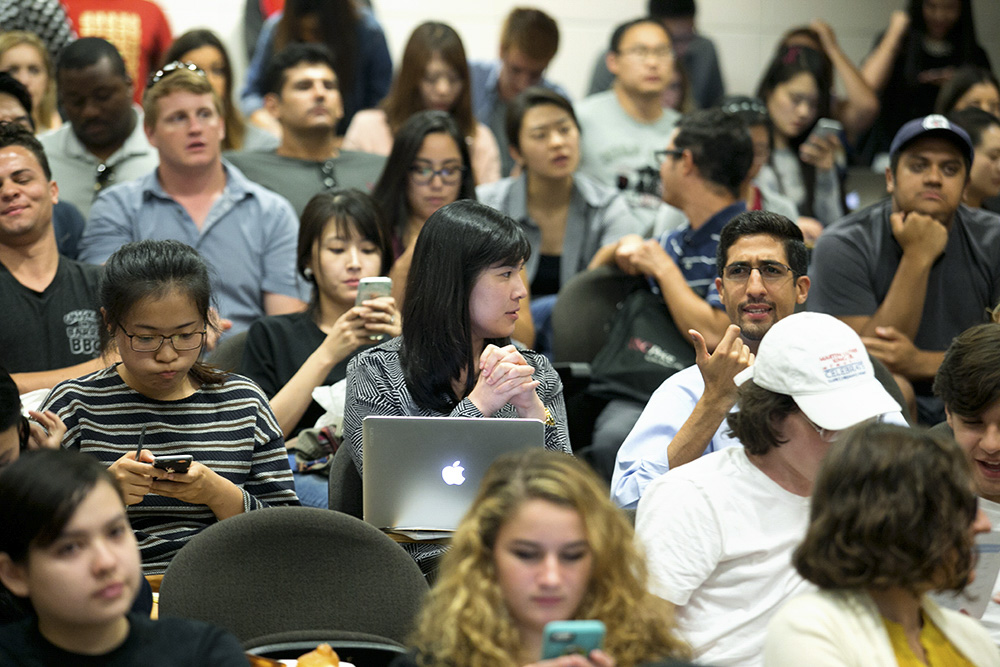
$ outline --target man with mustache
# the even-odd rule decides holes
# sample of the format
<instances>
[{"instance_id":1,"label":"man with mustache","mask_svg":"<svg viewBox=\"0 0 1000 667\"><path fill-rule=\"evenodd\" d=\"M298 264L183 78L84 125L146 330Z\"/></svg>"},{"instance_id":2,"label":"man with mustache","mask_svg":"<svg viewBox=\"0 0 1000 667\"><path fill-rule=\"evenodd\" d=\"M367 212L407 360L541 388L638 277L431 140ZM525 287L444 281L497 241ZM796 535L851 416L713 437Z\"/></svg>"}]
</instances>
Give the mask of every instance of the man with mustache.
<instances>
[{"instance_id":1,"label":"man with mustache","mask_svg":"<svg viewBox=\"0 0 1000 667\"><path fill-rule=\"evenodd\" d=\"M158 161L157 153L150 145L143 130L142 112L132 105L132 82L127 73L123 59L115 47L104 39L92 37L75 40L63 50L58 61L56 75L61 108L68 123L40 138L51 166L53 177L59 184L61 199L75 205L86 218L97 194L107 186L137 179L156 168Z\"/></svg>"},{"instance_id":2,"label":"man with mustache","mask_svg":"<svg viewBox=\"0 0 1000 667\"><path fill-rule=\"evenodd\" d=\"M965 328L986 321L988 311L1000 302L1000 219L994 214L960 205L973 157L973 146L967 133L938 114L906 122L892 141L886 179L889 198L856 212L829 226L817 243L809 272L814 286L808 310L827 313L841 319L861 335L870 353L913 388L920 423L935 424L945 419L943 403L931 393L931 385L949 343Z\"/></svg>"},{"instance_id":3,"label":"man with mustache","mask_svg":"<svg viewBox=\"0 0 1000 667\"><path fill-rule=\"evenodd\" d=\"M362 152L340 150L335 126L345 113L331 54L325 47L314 44L294 44L273 56L264 75L264 108L277 119L282 129L282 139L277 149L271 151L226 153L226 158L238 167L252 180L280 194L289 200L299 216L309 200L317 193L345 188L357 188L370 192L381 173L385 162L384 157Z\"/></svg>"},{"instance_id":4,"label":"man with mustache","mask_svg":"<svg viewBox=\"0 0 1000 667\"><path fill-rule=\"evenodd\" d=\"M220 102L203 72L192 65L172 63L152 76L144 94L144 127L149 141L159 152L159 167L139 179L109 188L100 194L93 207L80 246L80 259L87 262L102 263L124 243L148 239L176 239L196 248L213 271L213 289L224 328L236 333L246 330L253 321L264 315L296 312L305 308L306 283L299 284L295 272L298 228L294 212L286 199L252 182L220 156L225 131Z\"/></svg>"}]
</instances>

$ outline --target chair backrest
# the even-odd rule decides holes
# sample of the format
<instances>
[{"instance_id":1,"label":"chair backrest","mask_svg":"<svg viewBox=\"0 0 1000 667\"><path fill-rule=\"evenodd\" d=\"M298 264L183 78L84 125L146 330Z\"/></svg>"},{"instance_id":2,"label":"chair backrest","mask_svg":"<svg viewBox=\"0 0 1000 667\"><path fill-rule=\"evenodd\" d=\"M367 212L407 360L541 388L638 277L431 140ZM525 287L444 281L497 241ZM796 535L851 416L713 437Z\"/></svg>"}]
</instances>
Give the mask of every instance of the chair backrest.
<instances>
[{"instance_id":1,"label":"chair backrest","mask_svg":"<svg viewBox=\"0 0 1000 667\"><path fill-rule=\"evenodd\" d=\"M221 340L213 351L209 353L206 360L213 365L227 372L240 372L243 352L245 345L247 336L247 332L245 331L225 337Z\"/></svg>"},{"instance_id":2,"label":"chair backrest","mask_svg":"<svg viewBox=\"0 0 1000 667\"><path fill-rule=\"evenodd\" d=\"M612 322L620 304L628 294L642 284L642 278L629 276L614 266L603 266L576 275L561 288L552 313L553 343L553 361L558 362L591 362L607 341Z\"/></svg>"},{"instance_id":3,"label":"chair backrest","mask_svg":"<svg viewBox=\"0 0 1000 667\"><path fill-rule=\"evenodd\" d=\"M328 505L329 509L339 511L359 519L363 518L363 494L362 479L354 462L350 455L348 444L343 444L336 451L329 469L329 490Z\"/></svg>"},{"instance_id":4,"label":"chair backrest","mask_svg":"<svg viewBox=\"0 0 1000 667\"><path fill-rule=\"evenodd\" d=\"M251 645L257 638L296 631L319 637L338 631L362 633L404 642L428 588L418 566L402 548L377 529L356 518L337 512L307 507L277 507L253 511L218 522L201 532L179 551L168 568L160 588L159 613L210 622L230 630L245 645Z\"/></svg>"}]
</instances>

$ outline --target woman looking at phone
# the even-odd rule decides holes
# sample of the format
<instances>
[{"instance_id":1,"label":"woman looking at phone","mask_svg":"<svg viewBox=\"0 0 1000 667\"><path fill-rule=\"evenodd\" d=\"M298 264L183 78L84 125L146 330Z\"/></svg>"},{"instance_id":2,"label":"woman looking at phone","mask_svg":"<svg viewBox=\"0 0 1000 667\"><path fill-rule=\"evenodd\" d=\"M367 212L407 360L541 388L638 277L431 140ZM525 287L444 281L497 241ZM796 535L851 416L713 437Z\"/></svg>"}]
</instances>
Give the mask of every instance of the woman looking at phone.
<instances>
[{"instance_id":1,"label":"woman looking at phone","mask_svg":"<svg viewBox=\"0 0 1000 667\"><path fill-rule=\"evenodd\" d=\"M769 160L759 171L758 180L764 185L792 199L798 207L800 216L815 218L825 227L844 215L838 167L838 154L843 150L836 128L819 126L818 119L829 119L831 110L830 93L832 84L821 54L808 47L792 46L780 49L764 74L756 95L766 105L772 126L772 142Z\"/></svg>"},{"instance_id":2,"label":"woman looking at phone","mask_svg":"<svg viewBox=\"0 0 1000 667\"><path fill-rule=\"evenodd\" d=\"M687 647L675 636L671 605L646 589L646 564L635 548L632 528L622 511L610 502L607 490L588 467L571 457L538 449L499 458L490 468L471 507L454 534L451 550L445 555L437 585L432 588L412 639L415 655L395 662L393 667L449 665L453 667L543 665L555 667L628 667L673 657L687 657ZM603 650L541 661L545 623L571 619L601 620L607 628Z\"/></svg>"},{"instance_id":3,"label":"woman looking at phone","mask_svg":"<svg viewBox=\"0 0 1000 667\"><path fill-rule=\"evenodd\" d=\"M63 447L91 454L107 465L122 491L141 550L145 575L162 574L174 555L191 537L218 520L271 505L298 504L280 430L263 393L253 382L239 376L220 372L199 360L209 326L210 284L207 266L195 249L173 240L148 240L125 244L107 260L99 291L103 324L100 330L104 351L117 351L122 361L103 370L58 384L42 404L66 423ZM186 472L170 472L155 465L157 456L190 455L193 460Z\"/></svg>"}]
</instances>

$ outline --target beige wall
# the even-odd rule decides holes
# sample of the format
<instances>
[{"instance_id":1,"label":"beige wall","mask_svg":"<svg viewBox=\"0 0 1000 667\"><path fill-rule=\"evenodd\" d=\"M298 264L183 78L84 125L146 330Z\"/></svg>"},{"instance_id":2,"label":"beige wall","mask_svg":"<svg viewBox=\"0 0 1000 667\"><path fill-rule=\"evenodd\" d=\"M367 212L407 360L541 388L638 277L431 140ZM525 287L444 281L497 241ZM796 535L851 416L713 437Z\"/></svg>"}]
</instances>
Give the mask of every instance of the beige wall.
<instances>
[{"instance_id":1,"label":"beige wall","mask_svg":"<svg viewBox=\"0 0 1000 667\"><path fill-rule=\"evenodd\" d=\"M425 0L374 0L377 14L386 32L393 58L398 59L408 34L416 24L429 19L444 20L460 31L470 58L488 58L496 55L500 22L510 7L529 4L545 9L558 19L563 36L560 50L549 71L549 77L563 84L576 99L585 93L594 59L604 50L614 25L644 12L645 0ZM876 34L884 28L893 9L905 7L906 0L698 0L700 30L714 39L719 51L728 92L751 93L779 36L790 26L806 23L814 17L822 17L833 26L846 53L858 63L868 51ZM240 68L242 48L241 18L245 0L160 0L171 20L176 35L193 26L212 26L234 49ZM974 0L979 39L989 53L996 70L1000 67L1000 3L996 0Z\"/></svg>"}]
</instances>

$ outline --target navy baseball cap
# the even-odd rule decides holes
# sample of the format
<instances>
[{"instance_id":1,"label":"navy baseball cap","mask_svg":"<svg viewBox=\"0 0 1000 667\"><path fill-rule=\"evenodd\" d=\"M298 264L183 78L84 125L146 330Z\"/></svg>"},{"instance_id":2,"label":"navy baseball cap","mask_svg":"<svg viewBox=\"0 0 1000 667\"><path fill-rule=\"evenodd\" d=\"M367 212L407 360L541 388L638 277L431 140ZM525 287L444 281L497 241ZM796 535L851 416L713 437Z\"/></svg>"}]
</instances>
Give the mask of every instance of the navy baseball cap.
<instances>
[{"instance_id":1,"label":"navy baseball cap","mask_svg":"<svg viewBox=\"0 0 1000 667\"><path fill-rule=\"evenodd\" d=\"M932 114L921 118L913 119L902 126L895 136L891 144L889 153L892 160L896 159L899 153L909 144L919 138L927 136L936 136L949 140L962 154L966 161L967 169L972 165L974 150L972 142L965 130L949 121L944 115Z\"/></svg>"}]
</instances>

